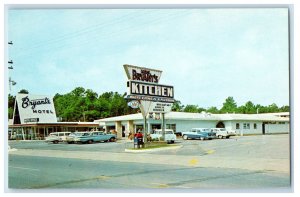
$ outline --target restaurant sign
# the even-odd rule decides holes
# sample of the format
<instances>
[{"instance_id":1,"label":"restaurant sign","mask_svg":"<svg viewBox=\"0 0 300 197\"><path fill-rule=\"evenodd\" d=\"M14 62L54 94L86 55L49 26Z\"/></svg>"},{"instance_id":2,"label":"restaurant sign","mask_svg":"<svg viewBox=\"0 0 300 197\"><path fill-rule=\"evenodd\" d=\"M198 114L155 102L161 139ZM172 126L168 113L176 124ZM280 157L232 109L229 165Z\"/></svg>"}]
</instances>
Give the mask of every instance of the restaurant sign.
<instances>
[{"instance_id":1,"label":"restaurant sign","mask_svg":"<svg viewBox=\"0 0 300 197\"><path fill-rule=\"evenodd\" d=\"M173 86L156 84L154 83L147 83L136 81L128 81L129 90L128 93L130 95L152 96L156 97L173 98L174 98L174 90Z\"/></svg>"},{"instance_id":2,"label":"restaurant sign","mask_svg":"<svg viewBox=\"0 0 300 197\"><path fill-rule=\"evenodd\" d=\"M128 79L131 80L141 81L146 82L154 83L158 83L161 76L162 71L154 69L152 69L141 67L126 64L124 65L123 65Z\"/></svg>"},{"instance_id":3,"label":"restaurant sign","mask_svg":"<svg viewBox=\"0 0 300 197\"><path fill-rule=\"evenodd\" d=\"M150 114L150 112L155 113L165 113L170 112L172 107L172 103L155 102L154 102L153 102L150 107L149 112Z\"/></svg>"}]
</instances>

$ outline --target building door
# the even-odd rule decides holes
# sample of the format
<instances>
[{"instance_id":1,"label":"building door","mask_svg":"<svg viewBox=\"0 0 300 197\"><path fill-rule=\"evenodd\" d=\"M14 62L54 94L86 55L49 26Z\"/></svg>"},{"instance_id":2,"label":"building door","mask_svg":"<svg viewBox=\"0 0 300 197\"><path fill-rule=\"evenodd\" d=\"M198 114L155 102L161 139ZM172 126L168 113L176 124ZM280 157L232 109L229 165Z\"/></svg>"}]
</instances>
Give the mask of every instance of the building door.
<instances>
[{"instance_id":1,"label":"building door","mask_svg":"<svg viewBox=\"0 0 300 197\"><path fill-rule=\"evenodd\" d=\"M218 122L216 126L216 128L225 128L225 126L223 122Z\"/></svg>"},{"instance_id":2,"label":"building door","mask_svg":"<svg viewBox=\"0 0 300 197\"><path fill-rule=\"evenodd\" d=\"M125 126L122 125L122 137L125 137Z\"/></svg>"},{"instance_id":3,"label":"building door","mask_svg":"<svg viewBox=\"0 0 300 197\"><path fill-rule=\"evenodd\" d=\"M266 123L264 121L262 124L262 134L265 135L265 127Z\"/></svg>"}]
</instances>

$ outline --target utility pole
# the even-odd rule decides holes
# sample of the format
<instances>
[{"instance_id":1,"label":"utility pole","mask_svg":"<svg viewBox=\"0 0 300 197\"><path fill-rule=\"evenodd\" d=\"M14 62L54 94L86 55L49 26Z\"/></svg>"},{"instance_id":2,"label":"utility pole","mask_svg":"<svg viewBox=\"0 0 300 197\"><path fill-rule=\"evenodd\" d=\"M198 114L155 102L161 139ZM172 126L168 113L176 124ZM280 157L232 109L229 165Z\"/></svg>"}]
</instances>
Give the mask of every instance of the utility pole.
<instances>
[{"instance_id":1,"label":"utility pole","mask_svg":"<svg viewBox=\"0 0 300 197\"><path fill-rule=\"evenodd\" d=\"M12 81L11 77L9 77L9 92L11 92L12 85L13 86L17 84L13 79ZM13 66L13 60L10 60L9 62L8 60L8 64L11 66L8 66L9 71L10 70L14 69L13 68L12 64ZM11 41L8 42L9 45L13 45L13 42Z\"/></svg>"},{"instance_id":2,"label":"utility pole","mask_svg":"<svg viewBox=\"0 0 300 197\"><path fill-rule=\"evenodd\" d=\"M164 142L165 140L165 113L164 112L160 114L162 114L162 136Z\"/></svg>"}]
</instances>

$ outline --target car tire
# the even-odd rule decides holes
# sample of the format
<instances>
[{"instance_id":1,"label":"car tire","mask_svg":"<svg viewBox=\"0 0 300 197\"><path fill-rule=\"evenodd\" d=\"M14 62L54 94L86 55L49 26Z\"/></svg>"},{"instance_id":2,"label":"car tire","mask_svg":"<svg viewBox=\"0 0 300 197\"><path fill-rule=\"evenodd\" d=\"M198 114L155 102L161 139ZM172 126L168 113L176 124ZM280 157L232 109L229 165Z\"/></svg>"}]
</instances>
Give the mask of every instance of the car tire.
<instances>
[{"instance_id":1,"label":"car tire","mask_svg":"<svg viewBox=\"0 0 300 197\"><path fill-rule=\"evenodd\" d=\"M93 142L93 140L88 140L87 142L88 144L92 144Z\"/></svg>"},{"instance_id":2,"label":"car tire","mask_svg":"<svg viewBox=\"0 0 300 197\"><path fill-rule=\"evenodd\" d=\"M183 135L182 139L183 138L185 140L189 139L188 138L187 135Z\"/></svg>"},{"instance_id":3,"label":"car tire","mask_svg":"<svg viewBox=\"0 0 300 197\"><path fill-rule=\"evenodd\" d=\"M221 139L224 137L221 135L219 135L218 138Z\"/></svg>"},{"instance_id":4,"label":"car tire","mask_svg":"<svg viewBox=\"0 0 300 197\"><path fill-rule=\"evenodd\" d=\"M53 140L53 144L58 144L59 141L55 140L54 142Z\"/></svg>"},{"instance_id":5,"label":"car tire","mask_svg":"<svg viewBox=\"0 0 300 197\"><path fill-rule=\"evenodd\" d=\"M110 141L111 142L115 142L116 140L114 137L110 138L109 142Z\"/></svg>"},{"instance_id":6,"label":"car tire","mask_svg":"<svg viewBox=\"0 0 300 197\"><path fill-rule=\"evenodd\" d=\"M227 136L226 139L229 139L230 137L231 136Z\"/></svg>"}]
</instances>

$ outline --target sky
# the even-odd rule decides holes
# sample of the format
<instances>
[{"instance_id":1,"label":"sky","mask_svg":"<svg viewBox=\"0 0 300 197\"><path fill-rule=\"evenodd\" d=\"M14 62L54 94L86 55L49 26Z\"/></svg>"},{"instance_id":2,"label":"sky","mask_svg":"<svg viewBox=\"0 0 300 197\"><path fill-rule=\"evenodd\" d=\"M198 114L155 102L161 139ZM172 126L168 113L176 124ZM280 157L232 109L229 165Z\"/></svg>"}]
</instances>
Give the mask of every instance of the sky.
<instances>
[{"instance_id":1,"label":"sky","mask_svg":"<svg viewBox=\"0 0 300 197\"><path fill-rule=\"evenodd\" d=\"M7 13L6 33L7 41L13 41L13 45L7 45L7 60L13 60L13 69L6 74L18 83L7 92L14 95L22 89L28 90L30 94L45 95L65 94L77 87L91 89L99 94L110 91L122 93L126 92L126 84L127 78L122 64L128 64L162 70L160 84L173 85L175 98L185 105L192 104L207 108L213 106L220 108L227 97L232 96L239 106L251 100L254 104L269 105L274 103L280 106L289 105L289 51L288 8L206 9L200 9L9 9Z\"/></svg>"}]
</instances>

